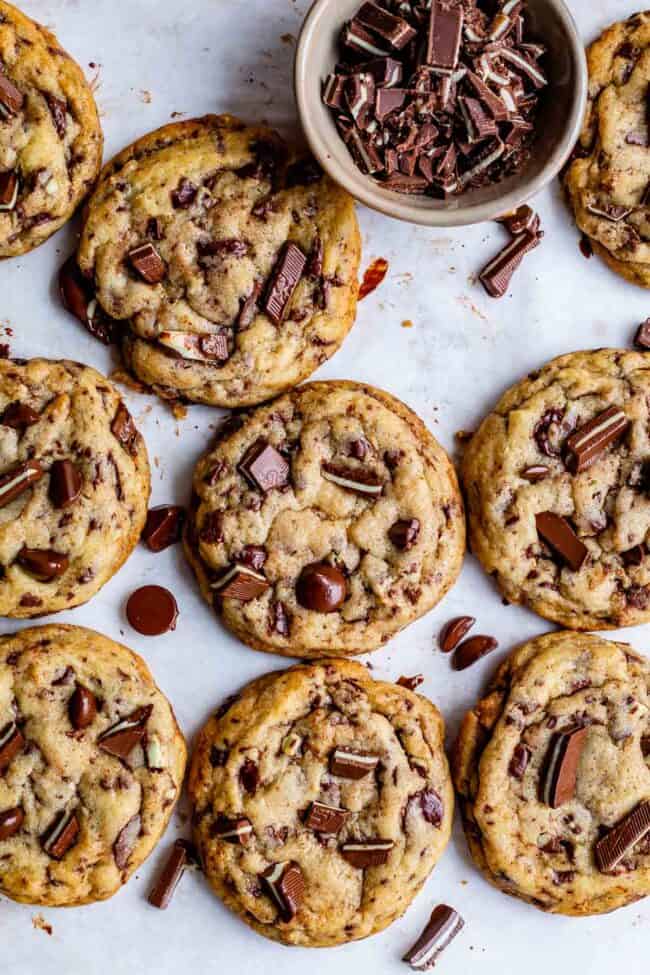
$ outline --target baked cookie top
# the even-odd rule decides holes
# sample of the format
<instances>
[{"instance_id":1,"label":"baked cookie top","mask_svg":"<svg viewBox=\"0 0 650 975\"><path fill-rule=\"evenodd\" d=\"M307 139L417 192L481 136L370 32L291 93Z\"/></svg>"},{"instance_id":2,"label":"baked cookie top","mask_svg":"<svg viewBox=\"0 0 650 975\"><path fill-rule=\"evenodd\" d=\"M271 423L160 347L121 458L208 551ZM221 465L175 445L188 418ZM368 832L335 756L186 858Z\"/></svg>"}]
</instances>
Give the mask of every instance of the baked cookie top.
<instances>
[{"instance_id":1,"label":"baked cookie top","mask_svg":"<svg viewBox=\"0 0 650 975\"><path fill-rule=\"evenodd\" d=\"M313 160L296 158L277 134L263 126L249 126L226 114L171 124L138 140L107 165L88 206L78 254L79 268L94 283L98 304L109 317L127 323L123 349L128 368L162 396L230 407L256 404L299 383L337 350L354 321L361 242L352 198L324 175Z\"/></svg>"},{"instance_id":2,"label":"baked cookie top","mask_svg":"<svg viewBox=\"0 0 650 975\"><path fill-rule=\"evenodd\" d=\"M510 602L526 604L540 615L574 629L604 629L637 624L650 618L650 557L645 541L650 533L650 368L644 354L613 350L574 353L557 358L507 391L467 446L462 471L468 506L471 548Z\"/></svg>"},{"instance_id":3,"label":"baked cookie top","mask_svg":"<svg viewBox=\"0 0 650 975\"><path fill-rule=\"evenodd\" d=\"M650 13L644 12L609 27L588 50L589 86L588 108L575 160L567 171L565 182L579 229L591 239L597 251L615 271L637 284L650 288L650 162L647 111L647 92L650 81Z\"/></svg>"},{"instance_id":4,"label":"baked cookie top","mask_svg":"<svg viewBox=\"0 0 650 975\"><path fill-rule=\"evenodd\" d=\"M42 243L68 220L95 181L101 165L103 139L93 94L80 67L60 46L55 36L11 5L0 0L0 194L0 257L5 258L25 253Z\"/></svg>"},{"instance_id":5,"label":"baked cookie top","mask_svg":"<svg viewBox=\"0 0 650 975\"><path fill-rule=\"evenodd\" d=\"M438 710L425 698L401 686L371 680L366 669L355 662L328 660L263 677L250 684L207 722L198 739L191 766L189 790L194 810L194 832L207 878L218 895L255 930L269 938L294 945L329 946L362 938L384 929L404 912L447 846L453 818L453 792L443 746L444 726Z\"/></svg>"},{"instance_id":6,"label":"baked cookie top","mask_svg":"<svg viewBox=\"0 0 650 975\"><path fill-rule=\"evenodd\" d=\"M186 548L204 595L239 638L254 648L297 657L342 656L375 650L399 630L432 608L456 580L462 563L465 542L464 513L455 473L444 451L416 415L394 397L371 386L337 381L307 384L265 406L227 423L196 469Z\"/></svg>"},{"instance_id":7,"label":"baked cookie top","mask_svg":"<svg viewBox=\"0 0 650 975\"><path fill-rule=\"evenodd\" d=\"M452 762L455 785L459 793L467 838L476 863L496 886L547 911L573 915L595 914L613 910L650 893L650 845L646 834L650 826L650 715L649 708L650 666L625 645L611 643L596 637L564 631L537 638L517 649L500 667L486 695L464 719Z\"/></svg>"},{"instance_id":8,"label":"baked cookie top","mask_svg":"<svg viewBox=\"0 0 650 975\"><path fill-rule=\"evenodd\" d=\"M150 483L146 446L116 388L97 371L74 362L37 359L26 361L0 360L0 616L27 618L71 608L89 600L121 566L136 545L145 522Z\"/></svg>"},{"instance_id":9,"label":"baked cookie top","mask_svg":"<svg viewBox=\"0 0 650 975\"><path fill-rule=\"evenodd\" d=\"M126 648L88 629L54 625L27 629L15 635L0 637L0 891L16 901L49 906L70 906L104 899L113 895L147 857L165 829L181 789L186 761L185 743L168 702L156 686L143 660Z\"/></svg>"}]
</instances>

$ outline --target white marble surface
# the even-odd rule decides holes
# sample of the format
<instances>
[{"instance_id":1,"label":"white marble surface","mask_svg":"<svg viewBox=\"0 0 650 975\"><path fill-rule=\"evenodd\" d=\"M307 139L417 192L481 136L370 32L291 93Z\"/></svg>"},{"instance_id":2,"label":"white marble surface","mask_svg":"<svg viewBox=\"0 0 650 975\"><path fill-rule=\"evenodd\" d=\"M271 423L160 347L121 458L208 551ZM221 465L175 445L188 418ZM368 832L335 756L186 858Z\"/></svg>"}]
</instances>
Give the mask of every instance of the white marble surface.
<instances>
[{"instance_id":1,"label":"white marble surface","mask_svg":"<svg viewBox=\"0 0 650 975\"><path fill-rule=\"evenodd\" d=\"M362 210L365 267L377 255L389 259L390 273L383 287L361 304L357 323L344 347L317 375L368 381L397 394L416 410L448 449L454 450L454 431L472 428L509 383L556 354L576 349L629 344L635 325L649 314L647 294L613 277L595 258L588 262L580 255L576 233L555 185L537 200L547 238L526 261L510 296L495 303L473 281L473 274L499 247L505 233L495 225L443 233L407 226ZM525 971L529 975L574 971L602 975L614 968L639 971L650 924L650 904L637 904L606 917L580 920L549 917L490 888L469 860L459 824L446 854L410 911L388 931L364 943L315 952L279 947L254 934L225 910L198 875L186 875L167 914L148 907L145 894L171 840L187 828L176 817L157 851L126 887L108 903L72 910L39 910L2 900L0 908L0 971L9 975L115 975L246 972L297 975L310 965L321 975L346 975L363 971L381 975L407 970L398 959L419 932L434 903L447 900L463 913L468 926L437 966L449 975L470 971L488 975ZM91 76L96 74L108 156L134 138L168 121L173 111L190 114L227 110L251 119L265 118L288 133L296 126L291 81L293 43L309 0L39 0L23 0L24 10L55 30ZM247 650L220 628L199 595L179 549L155 556L140 547L125 567L90 604L58 619L95 628L143 653L174 706L189 740L215 705L249 679L285 662ZM527 611L505 606L469 556L461 580L441 606L373 657L374 675L391 679L421 671L426 677L422 689L442 708L453 736L463 710L472 703L499 659L516 643L549 628ZM0 335L10 327L12 352L18 356L72 357L109 372L112 357L58 307L55 278L58 266L71 247L72 229L62 232L34 254L0 265ZM153 502L186 502L193 463L210 438L218 414L195 406L180 423L152 398L130 393L127 398L145 436L153 463ZM500 638L500 650L470 670L457 675L433 648L434 635L446 619L468 611L479 618L479 628ZM136 585L153 581L172 587L182 611L177 631L156 640L139 637L124 620L123 602ZM608 23L635 12L627 0L572 0L571 5L586 40ZM650 638L641 627L624 634L639 650L650 650ZM52 936L31 925L38 913L53 927Z\"/></svg>"}]
</instances>

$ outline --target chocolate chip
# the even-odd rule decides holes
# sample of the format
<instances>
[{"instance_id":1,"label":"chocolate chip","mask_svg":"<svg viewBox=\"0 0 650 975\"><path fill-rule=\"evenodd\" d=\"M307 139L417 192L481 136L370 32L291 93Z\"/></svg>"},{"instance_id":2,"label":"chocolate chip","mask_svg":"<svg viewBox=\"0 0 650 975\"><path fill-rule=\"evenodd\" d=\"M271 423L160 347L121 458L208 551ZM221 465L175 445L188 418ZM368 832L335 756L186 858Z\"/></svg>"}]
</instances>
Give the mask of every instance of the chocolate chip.
<instances>
[{"instance_id":1,"label":"chocolate chip","mask_svg":"<svg viewBox=\"0 0 650 975\"><path fill-rule=\"evenodd\" d=\"M99 748L106 752L125 761L134 749L143 739L146 733L146 726L154 706L148 705L139 708L127 717L121 719L100 735L97 741Z\"/></svg>"},{"instance_id":2,"label":"chocolate chip","mask_svg":"<svg viewBox=\"0 0 650 975\"><path fill-rule=\"evenodd\" d=\"M438 642L441 650L445 653L449 653L453 651L464 637L471 629L476 622L475 618L468 616L462 616L450 620L443 628L440 633Z\"/></svg>"},{"instance_id":3,"label":"chocolate chip","mask_svg":"<svg viewBox=\"0 0 650 975\"><path fill-rule=\"evenodd\" d=\"M19 552L16 558L17 563L27 572L41 582L49 582L65 574L69 566L69 560L66 555L49 550L30 549L24 546Z\"/></svg>"},{"instance_id":4,"label":"chocolate chip","mask_svg":"<svg viewBox=\"0 0 650 975\"><path fill-rule=\"evenodd\" d=\"M289 481L289 463L273 446L263 439L258 439L248 450L241 461L238 468L251 485L266 493L275 488L283 488Z\"/></svg>"},{"instance_id":5,"label":"chocolate chip","mask_svg":"<svg viewBox=\"0 0 650 975\"><path fill-rule=\"evenodd\" d=\"M498 642L491 636L477 635L466 640L459 645L455 652L453 660L453 668L458 671L463 670L471 666L483 657L494 650L498 646Z\"/></svg>"},{"instance_id":6,"label":"chocolate chip","mask_svg":"<svg viewBox=\"0 0 650 975\"><path fill-rule=\"evenodd\" d=\"M376 838L360 841L354 841L343 844L341 848L341 854L346 861L358 869L364 869L381 865L387 863L390 853L394 846L394 841Z\"/></svg>"},{"instance_id":7,"label":"chocolate chip","mask_svg":"<svg viewBox=\"0 0 650 975\"><path fill-rule=\"evenodd\" d=\"M113 845L113 852L115 863L119 870L126 869L138 839L141 833L142 824L140 815L136 814L129 820L119 833Z\"/></svg>"},{"instance_id":8,"label":"chocolate chip","mask_svg":"<svg viewBox=\"0 0 650 975\"><path fill-rule=\"evenodd\" d=\"M90 690L78 683L69 703L69 715L71 724L75 730L82 730L88 727L94 722L97 712L97 704L95 696Z\"/></svg>"},{"instance_id":9,"label":"chocolate chip","mask_svg":"<svg viewBox=\"0 0 650 975\"><path fill-rule=\"evenodd\" d=\"M416 543L418 539L420 531L420 521L416 518L405 520L400 520L394 523L389 530L389 537L394 546L401 550L406 551L412 548Z\"/></svg>"},{"instance_id":10,"label":"chocolate chip","mask_svg":"<svg viewBox=\"0 0 650 975\"><path fill-rule=\"evenodd\" d=\"M337 611L343 604L347 597L347 587L345 577L341 571L328 563L323 562L309 564L302 571L296 584L296 598L300 605L311 611L325 614Z\"/></svg>"},{"instance_id":11,"label":"chocolate chip","mask_svg":"<svg viewBox=\"0 0 650 975\"><path fill-rule=\"evenodd\" d=\"M0 476L0 509L17 498L40 479L44 473L39 461L30 461L14 467L9 471Z\"/></svg>"},{"instance_id":12,"label":"chocolate chip","mask_svg":"<svg viewBox=\"0 0 650 975\"><path fill-rule=\"evenodd\" d=\"M191 181L186 178L181 178L177 188L171 192L171 198L173 209L185 209L189 208L196 198L198 193L198 189Z\"/></svg>"},{"instance_id":13,"label":"chocolate chip","mask_svg":"<svg viewBox=\"0 0 650 975\"><path fill-rule=\"evenodd\" d=\"M645 800L626 816L603 837L595 845L595 859L600 872L607 873L614 869L634 847L640 840L644 838L650 829L650 801Z\"/></svg>"},{"instance_id":14,"label":"chocolate chip","mask_svg":"<svg viewBox=\"0 0 650 975\"><path fill-rule=\"evenodd\" d=\"M20 806L8 809L0 813L0 841L4 841L16 835L22 827L25 817L23 809Z\"/></svg>"},{"instance_id":15,"label":"chocolate chip","mask_svg":"<svg viewBox=\"0 0 650 975\"><path fill-rule=\"evenodd\" d=\"M50 476L49 497L56 509L66 509L77 500L81 492L82 480L78 469L69 459L55 461L50 468Z\"/></svg>"},{"instance_id":16,"label":"chocolate chip","mask_svg":"<svg viewBox=\"0 0 650 975\"><path fill-rule=\"evenodd\" d=\"M67 129L67 105L66 101L46 92L45 96L52 118L55 129L60 139L63 140L65 137Z\"/></svg>"},{"instance_id":17,"label":"chocolate chip","mask_svg":"<svg viewBox=\"0 0 650 975\"><path fill-rule=\"evenodd\" d=\"M176 601L172 593L166 588L155 585L150 585L139 588L129 597L126 607L126 614L129 622L134 629L142 635L153 636L158 636L175 629L179 612Z\"/></svg>"},{"instance_id":18,"label":"chocolate chip","mask_svg":"<svg viewBox=\"0 0 650 975\"><path fill-rule=\"evenodd\" d=\"M78 841L81 828L75 812L70 813L62 812L42 837L42 848L53 859L59 861L63 859L67 852L75 846Z\"/></svg>"},{"instance_id":19,"label":"chocolate chip","mask_svg":"<svg viewBox=\"0 0 650 975\"><path fill-rule=\"evenodd\" d=\"M0 424L22 432L28 427L37 423L40 418L40 414L26 404L18 402L13 402L7 406L0 417Z\"/></svg>"},{"instance_id":20,"label":"chocolate chip","mask_svg":"<svg viewBox=\"0 0 650 975\"><path fill-rule=\"evenodd\" d=\"M11 722L0 731L0 775L4 775L15 757L22 751L25 745L25 738L15 722Z\"/></svg>"},{"instance_id":21,"label":"chocolate chip","mask_svg":"<svg viewBox=\"0 0 650 975\"><path fill-rule=\"evenodd\" d=\"M320 833L331 835L335 835L339 833L346 821L348 814L346 810L317 801L314 801L309 808L305 821L306 827Z\"/></svg>"},{"instance_id":22,"label":"chocolate chip","mask_svg":"<svg viewBox=\"0 0 650 975\"><path fill-rule=\"evenodd\" d=\"M428 923L419 938L403 957L403 961L408 962L414 971L426 971L433 968L439 956L464 927L464 921L456 910L446 905L438 905L433 911Z\"/></svg>"},{"instance_id":23,"label":"chocolate chip","mask_svg":"<svg viewBox=\"0 0 650 975\"><path fill-rule=\"evenodd\" d=\"M419 793L419 799L420 805L424 819L430 824L436 827L440 827L444 818L444 804L439 794L434 789L427 789Z\"/></svg>"},{"instance_id":24,"label":"chocolate chip","mask_svg":"<svg viewBox=\"0 0 650 975\"><path fill-rule=\"evenodd\" d=\"M272 865L261 874L261 878L279 909L281 918L286 923L290 922L296 915L300 909L304 898L305 882L303 874L299 865L293 862L286 862Z\"/></svg>"},{"instance_id":25,"label":"chocolate chip","mask_svg":"<svg viewBox=\"0 0 650 975\"><path fill-rule=\"evenodd\" d=\"M509 773L518 780L522 780L531 757L531 752L529 748L519 743L515 748L509 764Z\"/></svg>"},{"instance_id":26,"label":"chocolate chip","mask_svg":"<svg viewBox=\"0 0 650 975\"><path fill-rule=\"evenodd\" d=\"M183 840L176 840L171 852L148 897L148 902L157 909L165 910L171 902L173 895L184 872L190 861L187 845Z\"/></svg>"},{"instance_id":27,"label":"chocolate chip","mask_svg":"<svg viewBox=\"0 0 650 975\"><path fill-rule=\"evenodd\" d=\"M179 506L163 505L149 510L142 536L142 540L152 552L158 553L180 541L185 517L185 509Z\"/></svg>"},{"instance_id":28,"label":"chocolate chip","mask_svg":"<svg viewBox=\"0 0 650 975\"><path fill-rule=\"evenodd\" d=\"M548 511L536 514L536 526L539 537L565 562L572 571L579 571L588 555L588 549L578 537L569 523L565 518L552 512Z\"/></svg>"},{"instance_id":29,"label":"chocolate chip","mask_svg":"<svg viewBox=\"0 0 650 975\"><path fill-rule=\"evenodd\" d=\"M356 781L375 771L379 763L379 756L365 751L354 750L342 747L336 747L332 753L329 765L330 772L339 777Z\"/></svg>"},{"instance_id":30,"label":"chocolate chip","mask_svg":"<svg viewBox=\"0 0 650 975\"><path fill-rule=\"evenodd\" d=\"M131 250L128 255L130 263L140 276L147 284L156 285L160 283L166 276L166 266L152 243L147 242Z\"/></svg>"},{"instance_id":31,"label":"chocolate chip","mask_svg":"<svg viewBox=\"0 0 650 975\"><path fill-rule=\"evenodd\" d=\"M259 769L255 762L248 758L244 762L239 771L239 775L240 781L243 787L248 794L254 796L256 793L259 783Z\"/></svg>"},{"instance_id":32,"label":"chocolate chip","mask_svg":"<svg viewBox=\"0 0 650 975\"><path fill-rule=\"evenodd\" d=\"M577 772L582 752L586 743L588 728L579 727L554 735L545 762L544 773L540 787L540 798L549 807L555 809L572 800L575 795Z\"/></svg>"},{"instance_id":33,"label":"chocolate chip","mask_svg":"<svg viewBox=\"0 0 650 975\"><path fill-rule=\"evenodd\" d=\"M304 254L296 244L288 242L284 247L277 261L270 278L264 301L264 310L274 324L278 327L286 316L291 299L305 269L306 259Z\"/></svg>"}]
</instances>

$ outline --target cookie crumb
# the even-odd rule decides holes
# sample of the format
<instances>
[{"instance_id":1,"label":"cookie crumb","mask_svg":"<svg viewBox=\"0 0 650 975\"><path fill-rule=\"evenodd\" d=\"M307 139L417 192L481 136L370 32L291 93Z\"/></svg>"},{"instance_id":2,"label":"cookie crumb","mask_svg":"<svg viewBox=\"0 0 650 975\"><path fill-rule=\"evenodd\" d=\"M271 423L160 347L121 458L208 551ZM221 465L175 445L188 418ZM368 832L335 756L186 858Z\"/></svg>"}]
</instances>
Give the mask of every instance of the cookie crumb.
<instances>
[{"instance_id":1,"label":"cookie crumb","mask_svg":"<svg viewBox=\"0 0 650 975\"><path fill-rule=\"evenodd\" d=\"M49 936L53 936L53 928L40 913L36 915L32 916L32 924L35 929L43 931Z\"/></svg>"}]
</instances>

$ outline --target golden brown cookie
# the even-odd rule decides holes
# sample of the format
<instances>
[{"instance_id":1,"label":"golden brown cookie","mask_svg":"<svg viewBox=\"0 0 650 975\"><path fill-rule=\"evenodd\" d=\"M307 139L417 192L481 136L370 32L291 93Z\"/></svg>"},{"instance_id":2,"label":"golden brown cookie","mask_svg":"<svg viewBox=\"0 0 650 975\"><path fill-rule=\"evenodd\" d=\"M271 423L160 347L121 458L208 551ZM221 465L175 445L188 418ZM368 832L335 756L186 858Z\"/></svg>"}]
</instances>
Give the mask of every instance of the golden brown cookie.
<instances>
[{"instance_id":1,"label":"golden brown cookie","mask_svg":"<svg viewBox=\"0 0 650 975\"><path fill-rule=\"evenodd\" d=\"M103 138L93 94L80 67L62 48L54 35L10 4L0 0L0 257L7 258L27 252L44 242L70 218L95 181L101 166Z\"/></svg>"},{"instance_id":2,"label":"golden brown cookie","mask_svg":"<svg viewBox=\"0 0 650 975\"><path fill-rule=\"evenodd\" d=\"M613 910L650 894L650 769L647 762L650 751L650 667L626 645L608 642L594 636L564 631L537 638L521 646L501 665L485 696L464 718L452 764L469 847L475 862L493 885L546 911L570 915L591 915Z\"/></svg>"},{"instance_id":3,"label":"golden brown cookie","mask_svg":"<svg viewBox=\"0 0 650 975\"><path fill-rule=\"evenodd\" d=\"M192 761L189 789L194 811L195 837L208 881L225 904L261 935L292 945L329 946L360 939L383 929L404 913L442 854L449 839L453 817L453 792L443 745L445 729L439 712L427 699L403 687L372 680L365 668L355 662L327 660L262 677L249 685L210 719L200 734Z\"/></svg>"},{"instance_id":4,"label":"golden brown cookie","mask_svg":"<svg viewBox=\"0 0 650 975\"><path fill-rule=\"evenodd\" d=\"M168 701L156 686L144 661L130 650L90 630L71 626L55 625L26 629L16 635L0 637L0 892L16 901L47 906L70 906L110 898L150 854L166 827L181 790L186 762L186 745Z\"/></svg>"},{"instance_id":5,"label":"golden brown cookie","mask_svg":"<svg viewBox=\"0 0 650 975\"><path fill-rule=\"evenodd\" d=\"M650 288L650 228L648 204L650 200L650 166L648 146L647 92L650 81L650 13L642 12L609 27L588 49L589 87L588 109L575 158L565 175L565 184L578 227L590 239L594 249L613 270L635 284Z\"/></svg>"},{"instance_id":6,"label":"golden brown cookie","mask_svg":"<svg viewBox=\"0 0 650 975\"><path fill-rule=\"evenodd\" d=\"M298 158L272 130L223 115L175 123L143 137L108 164L88 205L77 260L86 281L76 283L77 301L67 296L68 307L93 331L110 328L105 317L123 323L122 351L129 371L163 397L233 407L257 404L299 383L337 350L353 323L356 308L360 237L352 198L328 179L313 160Z\"/></svg>"},{"instance_id":7,"label":"golden brown cookie","mask_svg":"<svg viewBox=\"0 0 650 975\"><path fill-rule=\"evenodd\" d=\"M346 656L375 650L392 636L435 606L458 578L465 549L464 511L455 472L444 450L410 409L387 393L370 386L340 380L308 384L225 425L214 446L199 463L194 474L194 496L185 546L205 598L239 639L256 649L297 657Z\"/></svg>"}]
</instances>

